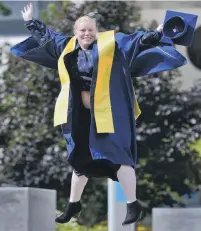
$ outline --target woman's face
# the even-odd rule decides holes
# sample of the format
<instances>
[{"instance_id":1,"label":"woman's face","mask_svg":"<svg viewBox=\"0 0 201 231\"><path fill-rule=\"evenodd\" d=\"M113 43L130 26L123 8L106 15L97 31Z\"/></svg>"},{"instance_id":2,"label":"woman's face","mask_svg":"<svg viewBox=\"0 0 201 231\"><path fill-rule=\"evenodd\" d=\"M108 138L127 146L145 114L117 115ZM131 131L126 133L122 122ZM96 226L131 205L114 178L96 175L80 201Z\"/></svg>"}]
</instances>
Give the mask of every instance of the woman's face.
<instances>
[{"instance_id":1,"label":"woman's face","mask_svg":"<svg viewBox=\"0 0 201 231\"><path fill-rule=\"evenodd\" d=\"M88 19L78 23L75 28L75 30L74 32L76 37L78 41L78 42L83 49L87 49L91 43L92 44L96 39L97 34L97 30L96 25L94 21L90 19Z\"/></svg>"}]
</instances>

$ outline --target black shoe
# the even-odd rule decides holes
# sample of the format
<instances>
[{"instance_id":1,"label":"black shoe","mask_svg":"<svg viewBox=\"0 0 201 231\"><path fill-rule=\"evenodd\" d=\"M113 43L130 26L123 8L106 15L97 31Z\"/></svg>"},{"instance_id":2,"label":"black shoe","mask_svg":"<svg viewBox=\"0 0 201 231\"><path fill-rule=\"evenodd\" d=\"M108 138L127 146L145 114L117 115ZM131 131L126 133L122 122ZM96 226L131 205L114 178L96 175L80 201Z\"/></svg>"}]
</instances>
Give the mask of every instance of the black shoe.
<instances>
[{"instance_id":1,"label":"black shoe","mask_svg":"<svg viewBox=\"0 0 201 231\"><path fill-rule=\"evenodd\" d=\"M66 206L64 211L63 214L62 214L54 220L58 223L66 223L70 221L72 217L77 217L78 214L78 217L80 213L82 208L81 205L80 201L76 202L69 202Z\"/></svg>"},{"instance_id":2,"label":"black shoe","mask_svg":"<svg viewBox=\"0 0 201 231\"><path fill-rule=\"evenodd\" d=\"M139 202L137 201L131 203L127 203L127 212L126 217L123 223L122 224L123 226L126 225L133 223L142 219L143 219L144 213L143 209Z\"/></svg>"}]
</instances>

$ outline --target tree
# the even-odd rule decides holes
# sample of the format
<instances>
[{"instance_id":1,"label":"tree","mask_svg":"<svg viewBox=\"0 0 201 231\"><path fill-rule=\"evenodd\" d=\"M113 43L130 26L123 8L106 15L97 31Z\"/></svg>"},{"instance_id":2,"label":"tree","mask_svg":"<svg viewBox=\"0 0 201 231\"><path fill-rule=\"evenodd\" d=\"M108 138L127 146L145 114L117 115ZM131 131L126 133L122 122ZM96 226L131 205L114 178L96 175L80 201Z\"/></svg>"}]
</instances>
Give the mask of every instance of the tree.
<instances>
[{"instance_id":1,"label":"tree","mask_svg":"<svg viewBox=\"0 0 201 231\"><path fill-rule=\"evenodd\" d=\"M59 206L62 207L64 201L69 196L71 169L66 160L65 142L59 128L53 130L53 109L56 98L59 92L60 84L57 72L13 57L8 54L7 70L2 74L3 82L3 87L0 92L0 99L2 103L2 118L1 135L4 141L2 145L3 153L1 160L4 174L7 178L12 180L21 186L53 188L57 190L59 199ZM177 70L152 76L134 79L134 83L142 111L142 115L137 122L139 159L137 167L138 181L138 197L147 203L148 211L154 206L165 204L172 205L179 202L179 198L172 197L175 194L181 195L191 192L200 182L200 166L197 152L192 154L188 146L191 142L199 138L200 114L194 108L200 106L198 102L190 102L191 92L179 92L174 80L180 78ZM41 13L41 17L44 22L58 31L62 31L66 33L72 33L72 25L76 18L91 11L96 11L100 14L98 24L101 31L105 29L115 29L127 33L133 32L140 23L140 12L133 2L115 2L89 2L78 5L71 2L58 2L49 4L48 10ZM79 221L89 225L96 223L106 218L107 208L107 181L100 179L93 179L88 185L83 196L85 213ZM90 204L86 209L86 203Z\"/></svg>"},{"instance_id":2,"label":"tree","mask_svg":"<svg viewBox=\"0 0 201 231\"><path fill-rule=\"evenodd\" d=\"M0 15L7 16L9 16L10 15L12 11L2 3L0 3Z\"/></svg>"},{"instance_id":3,"label":"tree","mask_svg":"<svg viewBox=\"0 0 201 231\"><path fill-rule=\"evenodd\" d=\"M10 15L11 11L10 9L6 7L3 3L0 3L0 16L6 16ZM0 47L0 66L2 70L4 67L4 63L2 62L3 56L2 58L3 54L3 49L4 51L3 47ZM4 176L0 174L0 184L1 186L2 182L5 182L6 180L5 176ZM0 146L1 144L1 143L5 143L4 141L4 137L3 135L1 136L0 134ZM1 163L0 161L0 163L0 173L2 168ZM0 149L0 153L1 155L1 151Z\"/></svg>"},{"instance_id":4,"label":"tree","mask_svg":"<svg viewBox=\"0 0 201 231\"><path fill-rule=\"evenodd\" d=\"M165 73L162 73L157 76L151 76L139 79L135 81L139 97L140 104L143 112L138 122L138 148L139 156L138 175L139 179L138 183L139 195L142 200L147 202L149 212L153 207L164 204L169 206L182 205L181 196L187 193L189 196L195 191L199 189L201 176L200 165L200 156L196 151L191 149L190 144L194 141L200 138L201 132L200 122L201 118L199 113L200 107L200 102L196 101L192 101L192 91L178 92L179 87L173 81L178 74L178 70Z\"/></svg>"},{"instance_id":5,"label":"tree","mask_svg":"<svg viewBox=\"0 0 201 231\"><path fill-rule=\"evenodd\" d=\"M2 3L0 1L0 16L9 16L10 15L12 11ZM0 47L0 58L2 55L2 47ZM2 64L1 59L0 60L0 64Z\"/></svg>"}]
</instances>

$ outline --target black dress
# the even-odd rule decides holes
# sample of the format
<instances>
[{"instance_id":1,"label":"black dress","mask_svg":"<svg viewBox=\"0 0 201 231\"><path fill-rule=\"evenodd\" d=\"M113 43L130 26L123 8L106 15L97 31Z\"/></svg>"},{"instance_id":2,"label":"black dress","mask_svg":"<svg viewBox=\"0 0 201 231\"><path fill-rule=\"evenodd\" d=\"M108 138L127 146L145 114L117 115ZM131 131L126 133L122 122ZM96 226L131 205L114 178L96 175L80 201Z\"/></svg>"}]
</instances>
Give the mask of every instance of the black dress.
<instances>
[{"instance_id":1,"label":"black dress","mask_svg":"<svg viewBox=\"0 0 201 231\"><path fill-rule=\"evenodd\" d=\"M90 117L90 110L85 108L82 102L81 97L81 91L90 91L91 80L93 71L93 58L92 51L93 43L84 51L77 42L75 50L69 58L65 63L71 78L71 87L77 88L74 90L79 94L74 95L74 102L79 103L79 112L75 113L78 117L76 121L79 125L79 129L75 129L80 132L77 134L72 134L76 147L73 152L76 152L76 155L70 154L74 157L71 163L74 168L75 173L80 176L81 175L85 175L88 177L102 177L107 176L117 181L118 181L116 174L121 165L119 164L115 164L108 160L93 160L89 148L89 131L91 118ZM65 128L65 124L63 124L62 129L64 137L69 132ZM68 142L67 138L65 142Z\"/></svg>"}]
</instances>

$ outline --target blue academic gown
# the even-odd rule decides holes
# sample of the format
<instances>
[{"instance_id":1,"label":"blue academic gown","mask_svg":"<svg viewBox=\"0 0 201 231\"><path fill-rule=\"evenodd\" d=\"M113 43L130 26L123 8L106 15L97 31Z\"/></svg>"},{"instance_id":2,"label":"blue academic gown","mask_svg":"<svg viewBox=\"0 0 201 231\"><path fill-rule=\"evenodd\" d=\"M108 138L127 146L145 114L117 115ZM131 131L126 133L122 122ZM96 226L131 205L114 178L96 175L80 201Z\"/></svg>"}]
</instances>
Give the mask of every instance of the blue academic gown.
<instances>
[{"instance_id":1,"label":"blue academic gown","mask_svg":"<svg viewBox=\"0 0 201 231\"><path fill-rule=\"evenodd\" d=\"M97 133L94 112L94 97L98 66L98 57L97 42L95 41L92 48L94 64L93 75L90 92L90 98L91 110L85 109L82 104L80 94L80 88L73 79L73 72L70 76L71 84L71 92L69 101L68 120L68 124L62 124L62 129L67 145L67 158L69 162L79 174L84 174L89 177L95 176L97 177L106 176L114 180L117 180L116 172L120 165L129 165L135 168L137 157L136 132L136 127L134 111L134 98L132 81L132 77L142 76L160 72L177 68L187 63L186 59L171 45L158 42L157 46L151 46L141 49L140 39L146 32L139 31L129 35L120 32L115 34L115 50L110 80L110 96L113 120L115 133ZM71 36L66 36L62 34L58 34L46 27L38 20L39 25L43 25L43 32L39 33L32 33L32 36L11 48L11 52L16 56L39 64L51 68L57 69L57 62L62 51L71 38ZM73 52L65 56L66 69L70 69L68 60L72 57Z\"/></svg>"}]
</instances>

